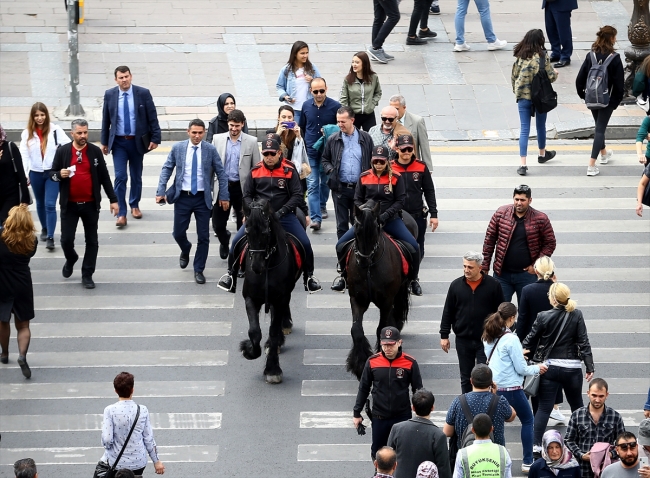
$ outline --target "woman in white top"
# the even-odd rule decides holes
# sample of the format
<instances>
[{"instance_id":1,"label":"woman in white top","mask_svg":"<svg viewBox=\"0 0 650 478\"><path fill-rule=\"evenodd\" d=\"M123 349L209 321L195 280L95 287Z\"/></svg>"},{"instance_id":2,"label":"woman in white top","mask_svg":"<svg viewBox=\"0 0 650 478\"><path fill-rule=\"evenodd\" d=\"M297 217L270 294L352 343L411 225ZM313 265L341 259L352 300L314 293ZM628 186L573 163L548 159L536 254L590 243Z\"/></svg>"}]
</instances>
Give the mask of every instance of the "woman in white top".
<instances>
[{"instance_id":1,"label":"woman in white top","mask_svg":"<svg viewBox=\"0 0 650 478\"><path fill-rule=\"evenodd\" d=\"M46 247L49 251L54 249L54 233L57 218L56 209L56 203L59 192L59 183L51 180L49 172L56 151L59 146L72 142L59 126L51 123L48 109L43 103L37 102L32 106L27 127L21 134L20 150L26 175L33 189L38 215L41 225L41 232L40 239L47 242Z\"/></svg>"}]
</instances>

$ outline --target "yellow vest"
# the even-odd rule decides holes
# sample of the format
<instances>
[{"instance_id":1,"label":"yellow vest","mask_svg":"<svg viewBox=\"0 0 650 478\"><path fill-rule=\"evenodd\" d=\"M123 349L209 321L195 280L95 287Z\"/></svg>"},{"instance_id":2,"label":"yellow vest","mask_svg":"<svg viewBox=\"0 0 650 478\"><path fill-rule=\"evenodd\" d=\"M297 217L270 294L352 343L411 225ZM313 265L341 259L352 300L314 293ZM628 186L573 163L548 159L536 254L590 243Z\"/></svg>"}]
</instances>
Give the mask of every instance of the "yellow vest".
<instances>
[{"instance_id":1,"label":"yellow vest","mask_svg":"<svg viewBox=\"0 0 650 478\"><path fill-rule=\"evenodd\" d=\"M464 473L464 478L504 478L506 469L506 457L504 447L493 443L482 443L478 444L473 444L460 450L461 456L461 462Z\"/></svg>"}]
</instances>

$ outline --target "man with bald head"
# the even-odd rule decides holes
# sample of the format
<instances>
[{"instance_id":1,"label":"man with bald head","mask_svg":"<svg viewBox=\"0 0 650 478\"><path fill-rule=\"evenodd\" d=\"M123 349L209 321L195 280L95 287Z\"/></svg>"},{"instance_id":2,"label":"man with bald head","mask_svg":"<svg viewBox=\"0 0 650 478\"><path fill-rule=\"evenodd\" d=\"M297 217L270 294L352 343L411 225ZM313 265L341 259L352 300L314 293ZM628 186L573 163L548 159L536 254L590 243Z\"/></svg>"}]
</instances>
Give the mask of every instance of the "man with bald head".
<instances>
[{"instance_id":1,"label":"man with bald head","mask_svg":"<svg viewBox=\"0 0 650 478\"><path fill-rule=\"evenodd\" d=\"M391 447L385 446L377 451L374 463L376 471L375 477L386 478L392 478L397 467L396 452Z\"/></svg>"},{"instance_id":2,"label":"man with bald head","mask_svg":"<svg viewBox=\"0 0 650 478\"><path fill-rule=\"evenodd\" d=\"M381 123L371 128L368 132L372 139L374 146L378 146L383 145L390 151L390 155L389 159L396 160L398 155L395 149L394 145L396 137L403 134L410 135L410 131L398 122L399 114L398 110L392 106L386 106L381 111Z\"/></svg>"}]
</instances>

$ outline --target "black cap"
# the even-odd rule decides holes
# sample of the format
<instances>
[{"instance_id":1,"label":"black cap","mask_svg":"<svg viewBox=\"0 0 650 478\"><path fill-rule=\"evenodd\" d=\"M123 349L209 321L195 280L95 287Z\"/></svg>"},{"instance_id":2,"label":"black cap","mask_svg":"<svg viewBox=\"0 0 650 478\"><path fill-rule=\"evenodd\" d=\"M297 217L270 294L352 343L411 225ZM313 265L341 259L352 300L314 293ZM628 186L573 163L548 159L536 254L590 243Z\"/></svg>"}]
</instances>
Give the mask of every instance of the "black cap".
<instances>
[{"instance_id":1,"label":"black cap","mask_svg":"<svg viewBox=\"0 0 650 478\"><path fill-rule=\"evenodd\" d=\"M271 139L275 140L279 143L281 143L281 136L275 133L267 133L266 135L266 139Z\"/></svg>"},{"instance_id":2,"label":"black cap","mask_svg":"<svg viewBox=\"0 0 650 478\"><path fill-rule=\"evenodd\" d=\"M389 327L385 327L381 330L380 337L380 342L383 344L391 344L395 343L400 340L400 333L398 329L394 327L390 326Z\"/></svg>"},{"instance_id":3,"label":"black cap","mask_svg":"<svg viewBox=\"0 0 650 478\"><path fill-rule=\"evenodd\" d=\"M383 159L387 161L388 161L389 157L389 149L382 145L377 146L373 147L372 154L372 159Z\"/></svg>"},{"instance_id":4,"label":"black cap","mask_svg":"<svg viewBox=\"0 0 650 478\"><path fill-rule=\"evenodd\" d=\"M267 152L271 152L278 153L276 152L280 150L280 145L278 141L274 139L266 139L262 144L262 153Z\"/></svg>"},{"instance_id":5,"label":"black cap","mask_svg":"<svg viewBox=\"0 0 650 478\"><path fill-rule=\"evenodd\" d=\"M398 136L396 141L396 145L398 148L402 146L414 146L414 141L412 136L410 135L403 134Z\"/></svg>"}]
</instances>

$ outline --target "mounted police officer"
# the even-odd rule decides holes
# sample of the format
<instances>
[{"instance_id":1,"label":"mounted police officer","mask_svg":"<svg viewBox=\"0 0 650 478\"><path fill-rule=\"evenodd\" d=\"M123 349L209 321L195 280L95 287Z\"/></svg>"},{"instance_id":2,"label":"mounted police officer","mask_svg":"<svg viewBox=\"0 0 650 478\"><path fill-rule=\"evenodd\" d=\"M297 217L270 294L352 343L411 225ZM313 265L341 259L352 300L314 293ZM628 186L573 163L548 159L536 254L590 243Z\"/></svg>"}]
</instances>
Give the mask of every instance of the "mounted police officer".
<instances>
[{"instance_id":1,"label":"mounted police officer","mask_svg":"<svg viewBox=\"0 0 650 478\"><path fill-rule=\"evenodd\" d=\"M382 145L373 148L371 163L371 168L360 175L355 192L355 205L360 206L371 199L380 204L380 214L379 219L384 231L393 237L402 241L406 244L411 256L410 276L412 280L410 286L411 293L415 295L423 295L417 279L420 261L419 247L417 241L402 221L400 214L406 199L406 194L404 182L399 173L393 172L389 159L389 149ZM346 287L346 274L344 257L339 258L342 271L340 276L335 279L331 289L340 292L344 292ZM339 240L337 244L337 252L341 249L342 245L354 238L354 229L349 229Z\"/></svg>"},{"instance_id":2,"label":"mounted police officer","mask_svg":"<svg viewBox=\"0 0 650 478\"><path fill-rule=\"evenodd\" d=\"M303 197L299 177L292 164L282 159L281 145L275 138L267 138L263 143L262 155L264 159L252 168L250 177L246 184L243 196L243 201L247 206L254 200L267 199L286 232L296 237L300 242L305 252L305 290L311 293L321 290L321 286L313 276L314 264L313 251L309 240L304 228L299 222L294 211L303 203ZM236 282L233 277L236 257L235 249L245 233L245 225L239 229L231 243L228 259L228 272L219 280L218 287L232 293L236 292Z\"/></svg>"}]
</instances>

